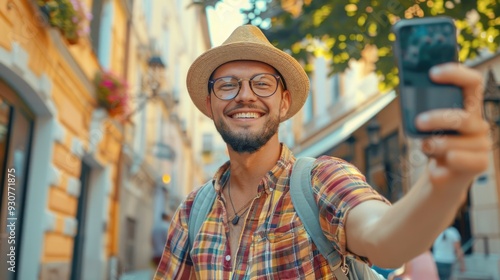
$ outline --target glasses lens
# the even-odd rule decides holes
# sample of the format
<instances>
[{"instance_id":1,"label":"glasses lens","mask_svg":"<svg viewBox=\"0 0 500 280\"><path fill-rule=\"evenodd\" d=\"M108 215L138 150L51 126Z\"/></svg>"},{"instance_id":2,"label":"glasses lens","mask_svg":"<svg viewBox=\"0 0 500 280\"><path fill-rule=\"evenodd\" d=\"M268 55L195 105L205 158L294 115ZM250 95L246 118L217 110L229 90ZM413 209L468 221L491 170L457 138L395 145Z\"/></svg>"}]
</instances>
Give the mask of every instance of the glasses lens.
<instances>
[{"instance_id":1,"label":"glasses lens","mask_svg":"<svg viewBox=\"0 0 500 280\"><path fill-rule=\"evenodd\" d=\"M259 95L257 96L265 97L273 95L277 89L278 85L278 81L276 77L274 75L268 74L261 74L254 76L251 80L251 86L255 94Z\"/></svg>"},{"instance_id":2,"label":"glasses lens","mask_svg":"<svg viewBox=\"0 0 500 280\"><path fill-rule=\"evenodd\" d=\"M215 95L219 98L223 100L228 100L234 98L237 94L239 90L239 84L237 79L233 77L224 77L217 79L214 81L213 90Z\"/></svg>"}]
</instances>

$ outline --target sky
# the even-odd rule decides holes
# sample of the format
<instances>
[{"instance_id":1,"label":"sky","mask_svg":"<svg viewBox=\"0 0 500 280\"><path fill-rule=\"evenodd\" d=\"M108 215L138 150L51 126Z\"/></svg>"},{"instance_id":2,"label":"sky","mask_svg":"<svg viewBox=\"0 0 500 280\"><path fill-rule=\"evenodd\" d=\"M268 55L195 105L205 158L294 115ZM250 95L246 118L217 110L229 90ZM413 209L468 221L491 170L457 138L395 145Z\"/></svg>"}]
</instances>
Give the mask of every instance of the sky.
<instances>
[{"instance_id":1,"label":"sky","mask_svg":"<svg viewBox=\"0 0 500 280\"><path fill-rule=\"evenodd\" d=\"M222 44L236 27L240 26L243 22L243 17L241 13L240 14L240 9L244 7L248 7L249 5L247 0L225 0L217 4L215 9L211 8L207 8L207 13L209 24L209 30L212 42L212 46L218 46Z\"/></svg>"}]
</instances>

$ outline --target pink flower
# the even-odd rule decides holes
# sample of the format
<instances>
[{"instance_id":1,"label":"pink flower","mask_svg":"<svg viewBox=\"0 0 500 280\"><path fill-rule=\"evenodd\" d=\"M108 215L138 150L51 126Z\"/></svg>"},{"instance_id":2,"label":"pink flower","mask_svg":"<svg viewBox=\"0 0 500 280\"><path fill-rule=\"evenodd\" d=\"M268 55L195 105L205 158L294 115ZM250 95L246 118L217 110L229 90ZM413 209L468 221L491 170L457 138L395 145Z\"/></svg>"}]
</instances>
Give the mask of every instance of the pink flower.
<instances>
[{"instance_id":1,"label":"pink flower","mask_svg":"<svg viewBox=\"0 0 500 280\"><path fill-rule=\"evenodd\" d=\"M110 71L104 71L97 74L95 82L96 82L96 93L98 98L99 104L103 107L107 109L111 116L125 115L128 111L128 87L126 81L112 72Z\"/></svg>"},{"instance_id":2,"label":"pink flower","mask_svg":"<svg viewBox=\"0 0 500 280\"><path fill-rule=\"evenodd\" d=\"M110 89L113 88L114 85L112 81L108 80L104 80L103 82L102 80L102 85L105 87Z\"/></svg>"}]
</instances>

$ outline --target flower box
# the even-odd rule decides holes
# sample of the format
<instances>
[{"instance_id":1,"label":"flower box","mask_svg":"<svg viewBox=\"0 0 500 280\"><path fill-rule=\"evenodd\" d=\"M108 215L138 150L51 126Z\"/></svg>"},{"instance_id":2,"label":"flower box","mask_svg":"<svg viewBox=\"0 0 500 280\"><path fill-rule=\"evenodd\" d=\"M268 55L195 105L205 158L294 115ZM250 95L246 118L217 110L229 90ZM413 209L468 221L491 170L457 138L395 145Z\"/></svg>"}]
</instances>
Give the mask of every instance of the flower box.
<instances>
[{"instance_id":1,"label":"flower box","mask_svg":"<svg viewBox=\"0 0 500 280\"><path fill-rule=\"evenodd\" d=\"M89 25L92 18L92 14L88 10L83 1L79 0L37 0L37 4L42 12L46 17L50 25L59 29L62 35L66 38L69 43L73 44L78 42L79 38L85 36L89 33L90 29Z\"/></svg>"},{"instance_id":2,"label":"flower box","mask_svg":"<svg viewBox=\"0 0 500 280\"><path fill-rule=\"evenodd\" d=\"M128 113L129 109L128 103L129 97L128 90L128 86L126 81L117 75L110 71L101 71L96 74L95 79L95 83L97 100L99 105L107 110L109 115L112 117L120 117L125 118Z\"/></svg>"}]
</instances>

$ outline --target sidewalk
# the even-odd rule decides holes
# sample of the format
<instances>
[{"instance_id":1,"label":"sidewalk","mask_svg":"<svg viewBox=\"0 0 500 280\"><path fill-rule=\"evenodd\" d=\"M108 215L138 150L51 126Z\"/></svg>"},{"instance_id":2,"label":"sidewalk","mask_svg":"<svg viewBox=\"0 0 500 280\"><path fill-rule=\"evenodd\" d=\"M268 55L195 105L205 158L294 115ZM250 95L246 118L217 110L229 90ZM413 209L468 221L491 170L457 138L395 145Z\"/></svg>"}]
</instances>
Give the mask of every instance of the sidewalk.
<instances>
[{"instance_id":1,"label":"sidewalk","mask_svg":"<svg viewBox=\"0 0 500 280\"><path fill-rule=\"evenodd\" d=\"M120 280L152 280L154 272L152 269L149 269L145 270L141 270L124 273L120 278Z\"/></svg>"}]
</instances>

